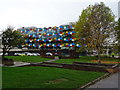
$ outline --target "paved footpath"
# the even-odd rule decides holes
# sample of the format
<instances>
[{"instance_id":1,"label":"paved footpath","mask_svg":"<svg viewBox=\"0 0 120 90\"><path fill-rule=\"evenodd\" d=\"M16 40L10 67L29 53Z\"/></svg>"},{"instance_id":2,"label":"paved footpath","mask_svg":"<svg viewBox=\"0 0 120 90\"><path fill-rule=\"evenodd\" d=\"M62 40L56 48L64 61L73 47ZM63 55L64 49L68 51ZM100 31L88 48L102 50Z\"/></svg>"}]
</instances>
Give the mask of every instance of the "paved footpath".
<instances>
[{"instance_id":1,"label":"paved footpath","mask_svg":"<svg viewBox=\"0 0 120 90\"><path fill-rule=\"evenodd\" d=\"M119 85L120 83L117 82L120 82L119 80L120 72L113 74L106 78L99 81L93 85L89 86L88 89L89 90L89 88L119 88L119 90L120 90L120 86ZM87 90L87 89L86 88L86 90Z\"/></svg>"},{"instance_id":2,"label":"paved footpath","mask_svg":"<svg viewBox=\"0 0 120 90\"><path fill-rule=\"evenodd\" d=\"M30 65L31 63L24 62L20 62L16 61L18 62L14 62L14 65L8 67L15 67L27 65ZM50 62L55 61L60 59L56 57L56 58L51 60L45 61L44 62ZM1 64L0 62L0 66L4 66ZM38 63L42 63L43 62L38 62Z\"/></svg>"},{"instance_id":3,"label":"paved footpath","mask_svg":"<svg viewBox=\"0 0 120 90\"><path fill-rule=\"evenodd\" d=\"M45 61L43 62L50 62L55 61L60 59L58 57L54 57L56 58L51 60Z\"/></svg>"}]
</instances>

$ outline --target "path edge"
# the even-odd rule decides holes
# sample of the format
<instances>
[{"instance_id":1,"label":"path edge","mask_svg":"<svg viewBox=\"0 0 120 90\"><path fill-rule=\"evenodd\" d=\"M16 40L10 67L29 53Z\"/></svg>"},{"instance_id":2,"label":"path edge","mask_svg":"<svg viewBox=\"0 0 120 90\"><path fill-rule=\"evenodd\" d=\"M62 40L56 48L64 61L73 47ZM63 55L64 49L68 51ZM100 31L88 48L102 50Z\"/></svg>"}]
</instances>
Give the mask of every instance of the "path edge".
<instances>
[{"instance_id":1,"label":"path edge","mask_svg":"<svg viewBox=\"0 0 120 90\"><path fill-rule=\"evenodd\" d=\"M76 89L77 90L81 90L85 89L91 85L92 85L101 80L105 78L110 76L111 75L113 74L111 73L107 73L103 75L104 76L99 77L96 79L92 81L91 81L84 85Z\"/></svg>"}]
</instances>

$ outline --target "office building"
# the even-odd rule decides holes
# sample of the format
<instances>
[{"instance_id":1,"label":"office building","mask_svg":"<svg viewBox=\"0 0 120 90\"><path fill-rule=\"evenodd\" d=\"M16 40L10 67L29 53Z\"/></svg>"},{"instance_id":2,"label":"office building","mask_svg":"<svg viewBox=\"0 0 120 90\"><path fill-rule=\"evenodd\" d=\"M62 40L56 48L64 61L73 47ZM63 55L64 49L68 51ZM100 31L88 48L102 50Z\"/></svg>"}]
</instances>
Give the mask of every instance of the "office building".
<instances>
[{"instance_id":1,"label":"office building","mask_svg":"<svg viewBox=\"0 0 120 90\"><path fill-rule=\"evenodd\" d=\"M120 0L118 3L118 20L120 17Z\"/></svg>"}]
</instances>

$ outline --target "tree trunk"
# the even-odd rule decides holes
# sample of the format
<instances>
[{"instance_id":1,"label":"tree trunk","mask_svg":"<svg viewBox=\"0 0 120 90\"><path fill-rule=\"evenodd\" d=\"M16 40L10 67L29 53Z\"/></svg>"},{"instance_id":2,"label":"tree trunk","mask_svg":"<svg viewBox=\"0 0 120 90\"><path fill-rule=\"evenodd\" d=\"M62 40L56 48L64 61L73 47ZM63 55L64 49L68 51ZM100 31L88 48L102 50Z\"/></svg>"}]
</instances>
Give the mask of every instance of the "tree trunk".
<instances>
[{"instance_id":1,"label":"tree trunk","mask_svg":"<svg viewBox=\"0 0 120 90\"><path fill-rule=\"evenodd\" d=\"M97 53L97 57L98 63L101 63L100 52L100 48L98 47Z\"/></svg>"},{"instance_id":2,"label":"tree trunk","mask_svg":"<svg viewBox=\"0 0 120 90\"><path fill-rule=\"evenodd\" d=\"M98 53L98 63L101 63L100 56Z\"/></svg>"},{"instance_id":3,"label":"tree trunk","mask_svg":"<svg viewBox=\"0 0 120 90\"><path fill-rule=\"evenodd\" d=\"M3 47L3 51L2 60L4 60L5 54L6 52L4 48Z\"/></svg>"},{"instance_id":4,"label":"tree trunk","mask_svg":"<svg viewBox=\"0 0 120 90\"><path fill-rule=\"evenodd\" d=\"M6 59L5 58L6 49L4 47L3 50L2 60Z\"/></svg>"}]
</instances>

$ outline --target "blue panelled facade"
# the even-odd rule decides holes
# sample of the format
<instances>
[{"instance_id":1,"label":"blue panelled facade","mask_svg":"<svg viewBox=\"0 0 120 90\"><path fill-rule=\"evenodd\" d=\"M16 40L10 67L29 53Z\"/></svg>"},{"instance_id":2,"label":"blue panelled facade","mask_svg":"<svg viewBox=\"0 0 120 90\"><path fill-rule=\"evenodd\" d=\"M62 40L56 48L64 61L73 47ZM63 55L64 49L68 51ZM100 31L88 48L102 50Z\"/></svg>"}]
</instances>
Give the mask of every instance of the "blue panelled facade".
<instances>
[{"instance_id":1,"label":"blue panelled facade","mask_svg":"<svg viewBox=\"0 0 120 90\"><path fill-rule=\"evenodd\" d=\"M34 49L35 47L35 49L46 50L52 49L53 50L57 50L66 49L73 50L77 47L81 47L81 45L75 43L76 39L73 35L75 34L74 27L69 25L61 25L63 26L55 27L57 26L53 27L51 27L45 28L47 27L41 28L28 28L30 29L26 28L18 29L18 30L21 34L25 36L25 43L19 46L20 47L24 48L25 47Z\"/></svg>"}]
</instances>

